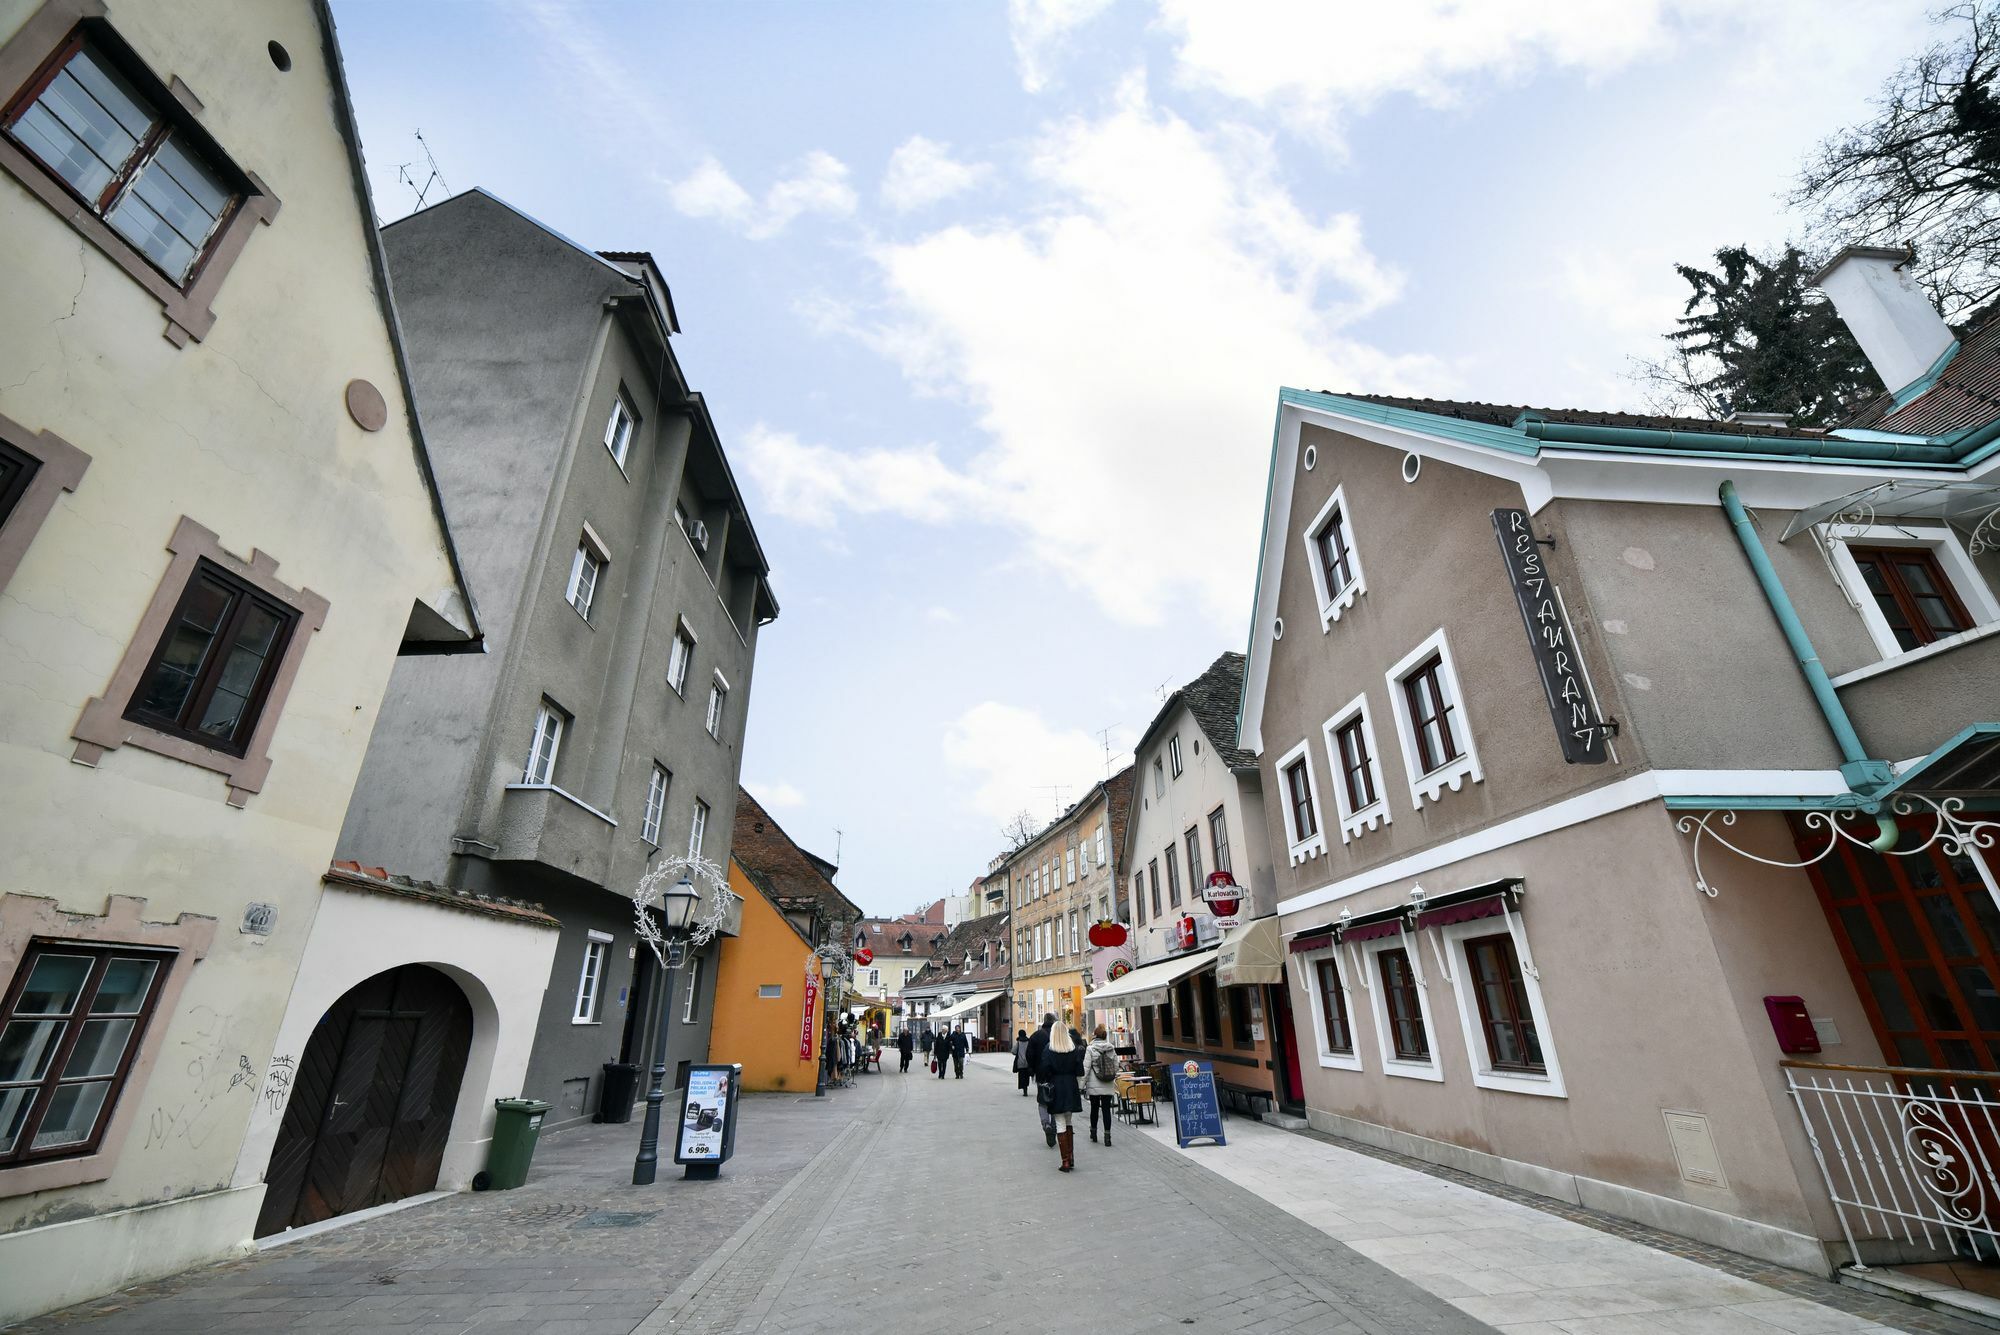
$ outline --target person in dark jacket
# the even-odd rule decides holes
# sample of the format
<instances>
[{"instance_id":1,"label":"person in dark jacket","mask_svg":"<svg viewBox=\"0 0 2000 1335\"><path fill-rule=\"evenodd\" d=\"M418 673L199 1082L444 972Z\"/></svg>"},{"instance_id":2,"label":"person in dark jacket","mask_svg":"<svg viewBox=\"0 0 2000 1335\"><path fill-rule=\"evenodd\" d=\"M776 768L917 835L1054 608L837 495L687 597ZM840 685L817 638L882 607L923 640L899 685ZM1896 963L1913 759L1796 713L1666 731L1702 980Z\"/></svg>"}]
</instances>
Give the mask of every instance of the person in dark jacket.
<instances>
[{"instance_id":1,"label":"person in dark jacket","mask_svg":"<svg viewBox=\"0 0 2000 1335\"><path fill-rule=\"evenodd\" d=\"M1036 1087L1038 1114L1049 1147L1054 1148L1057 1143L1054 1124L1047 1111L1041 1104L1041 1093L1042 1079L1040 1061L1056 1017L1051 1013L1045 1015L1039 1029L1028 1040L1024 1055L1027 1070L1032 1074Z\"/></svg>"},{"instance_id":2,"label":"person in dark jacket","mask_svg":"<svg viewBox=\"0 0 2000 1335\"><path fill-rule=\"evenodd\" d=\"M931 1054L938 1078L944 1079L951 1050L951 1034L948 1026L939 1028L934 1038L931 1049Z\"/></svg>"},{"instance_id":3,"label":"person in dark jacket","mask_svg":"<svg viewBox=\"0 0 2000 1335\"><path fill-rule=\"evenodd\" d=\"M1057 1141L1061 1154L1060 1171L1069 1172L1074 1170L1074 1134L1072 1114L1082 1111L1084 1106L1080 1083L1084 1073L1084 1046L1075 1031L1066 1024L1052 1027L1040 1061L1040 1068L1047 1091L1047 1108L1057 1124Z\"/></svg>"},{"instance_id":4,"label":"person in dark jacket","mask_svg":"<svg viewBox=\"0 0 2000 1335\"><path fill-rule=\"evenodd\" d=\"M1013 1054L1013 1069L1017 1076L1017 1084L1023 1097L1027 1097L1033 1073L1026 1061L1026 1052L1029 1041L1027 1031L1023 1029L1017 1031L1017 1036L1012 1048Z\"/></svg>"},{"instance_id":5,"label":"person in dark jacket","mask_svg":"<svg viewBox=\"0 0 2000 1335\"><path fill-rule=\"evenodd\" d=\"M950 1048L955 1078L963 1080L963 1076L965 1059L969 1049L969 1041L962 1024L954 1029L950 1042Z\"/></svg>"},{"instance_id":6,"label":"person in dark jacket","mask_svg":"<svg viewBox=\"0 0 2000 1335\"><path fill-rule=\"evenodd\" d=\"M911 1064L915 1046L913 1032L906 1027L900 1031L897 1040L900 1056L901 1073L907 1074Z\"/></svg>"}]
</instances>

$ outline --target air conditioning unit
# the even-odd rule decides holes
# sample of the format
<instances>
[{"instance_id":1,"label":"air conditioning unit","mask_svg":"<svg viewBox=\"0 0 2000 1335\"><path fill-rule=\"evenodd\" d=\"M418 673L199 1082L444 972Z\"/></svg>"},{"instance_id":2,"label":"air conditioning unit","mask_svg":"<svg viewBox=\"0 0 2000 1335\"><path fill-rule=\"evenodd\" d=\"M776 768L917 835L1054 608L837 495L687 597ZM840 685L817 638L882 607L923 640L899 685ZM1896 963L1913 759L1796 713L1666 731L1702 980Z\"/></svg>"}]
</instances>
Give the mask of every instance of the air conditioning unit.
<instances>
[{"instance_id":1,"label":"air conditioning unit","mask_svg":"<svg viewBox=\"0 0 2000 1335\"><path fill-rule=\"evenodd\" d=\"M699 520L693 520L689 526L688 531L691 542L697 551L705 555L707 551L709 542L709 535L705 523Z\"/></svg>"}]
</instances>

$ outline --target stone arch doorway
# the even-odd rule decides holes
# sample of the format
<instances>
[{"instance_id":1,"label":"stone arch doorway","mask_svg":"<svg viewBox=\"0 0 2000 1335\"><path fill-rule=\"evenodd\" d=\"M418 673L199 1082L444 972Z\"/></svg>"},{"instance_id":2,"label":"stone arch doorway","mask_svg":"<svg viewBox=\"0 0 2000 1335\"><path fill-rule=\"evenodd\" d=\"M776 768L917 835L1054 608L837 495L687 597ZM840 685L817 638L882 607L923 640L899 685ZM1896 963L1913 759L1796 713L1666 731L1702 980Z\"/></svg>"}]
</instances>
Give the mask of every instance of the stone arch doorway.
<instances>
[{"instance_id":1,"label":"stone arch doorway","mask_svg":"<svg viewBox=\"0 0 2000 1335\"><path fill-rule=\"evenodd\" d=\"M430 1190L436 1184L464 1072L473 1029L472 1008L457 983L436 968L411 963L376 975L351 988L321 1017L303 1053L266 1174L267 1189L255 1234L260 1237Z\"/></svg>"}]
</instances>

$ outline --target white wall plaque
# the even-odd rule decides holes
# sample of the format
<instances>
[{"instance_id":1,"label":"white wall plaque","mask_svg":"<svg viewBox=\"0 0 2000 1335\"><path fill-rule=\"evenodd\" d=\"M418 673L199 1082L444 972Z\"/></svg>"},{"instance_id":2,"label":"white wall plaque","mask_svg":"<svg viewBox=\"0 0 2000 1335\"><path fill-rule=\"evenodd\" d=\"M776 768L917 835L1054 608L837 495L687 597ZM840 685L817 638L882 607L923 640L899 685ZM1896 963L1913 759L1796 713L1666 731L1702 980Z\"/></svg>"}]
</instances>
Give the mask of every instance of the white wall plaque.
<instances>
[{"instance_id":1,"label":"white wall plaque","mask_svg":"<svg viewBox=\"0 0 2000 1335\"><path fill-rule=\"evenodd\" d=\"M1708 1118L1699 1112L1661 1110L1681 1177L1689 1183L1706 1187L1726 1188L1728 1184L1717 1154Z\"/></svg>"}]
</instances>

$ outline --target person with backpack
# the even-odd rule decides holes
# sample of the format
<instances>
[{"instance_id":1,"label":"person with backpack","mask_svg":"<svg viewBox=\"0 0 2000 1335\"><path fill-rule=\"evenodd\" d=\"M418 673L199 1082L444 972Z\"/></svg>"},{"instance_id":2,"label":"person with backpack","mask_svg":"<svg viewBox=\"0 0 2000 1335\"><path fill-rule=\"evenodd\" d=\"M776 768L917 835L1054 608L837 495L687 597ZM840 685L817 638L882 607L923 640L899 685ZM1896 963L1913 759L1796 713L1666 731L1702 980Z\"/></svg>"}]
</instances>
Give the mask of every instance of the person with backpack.
<instances>
[{"instance_id":1,"label":"person with backpack","mask_svg":"<svg viewBox=\"0 0 2000 1335\"><path fill-rule=\"evenodd\" d=\"M1119 1071L1118 1055L1107 1035L1106 1027L1100 1023L1095 1028L1085 1053L1085 1079L1083 1091L1090 1104L1090 1137L1093 1143L1098 1143L1097 1127L1101 1115L1104 1131L1102 1143L1107 1148L1111 1143L1112 1109L1116 1093L1115 1081Z\"/></svg>"},{"instance_id":2,"label":"person with backpack","mask_svg":"<svg viewBox=\"0 0 2000 1335\"><path fill-rule=\"evenodd\" d=\"M1074 1171L1074 1134L1072 1116L1084 1107L1079 1081L1084 1077L1084 1052L1080 1037L1068 1024L1058 1023L1050 1029L1040 1062L1044 1091L1044 1107L1056 1124L1056 1142L1061 1153L1060 1172Z\"/></svg>"},{"instance_id":3,"label":"person with backpack","mask_svg":"<svg viewBox=\"0 0 2000 1335\"><path fill-rule=\"evenodd\" d=\"M1023 1097L1028 1097L1029 1085L1033 1074L1026 1061L1026 1052L1029 1042L1027 1030L1019 1029L1013 1045L1013 1069L1017 1076L1017 1084Z\"/></svg>"}]
</instances>

